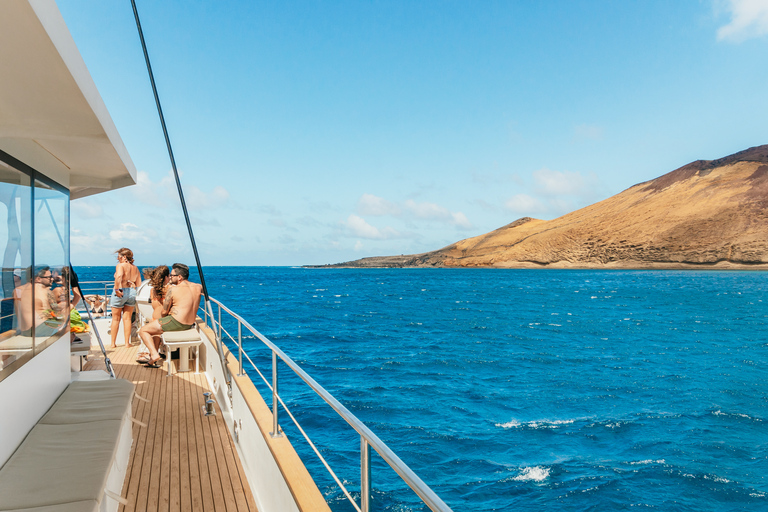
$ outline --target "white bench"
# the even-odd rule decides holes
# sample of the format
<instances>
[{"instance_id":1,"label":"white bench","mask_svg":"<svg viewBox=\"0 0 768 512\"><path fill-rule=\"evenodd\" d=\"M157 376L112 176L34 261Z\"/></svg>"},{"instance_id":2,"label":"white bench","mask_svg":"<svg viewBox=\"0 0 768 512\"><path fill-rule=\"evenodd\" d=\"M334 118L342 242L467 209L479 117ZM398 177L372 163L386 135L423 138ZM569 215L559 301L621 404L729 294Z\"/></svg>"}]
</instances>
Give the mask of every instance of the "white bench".
<instances>
[{"instance_id":1,"label":"white bench","mask_svg":"<svg viewBox=\"0 0 768 512\"><path fill-rule=\"evenodd\" d=\"M171 351L176 348L179 348L179 372L183 372L190 371L189 364L189 348L195 348L195 357L196 365L195 372L199 374L199 346L202 342L201 336L195 325L195 327L182 331L173 331L163 332L162 337L162 343L165 347L166 361L168 367L166 375L171 376Z\"/></svg>"},{"instance_id":2,"label":"white bench","mask_svg":"<svg viewBox=\"0 0 768 512\"><path fill-rule=\"evenodd\" d=\"M43 416L10 458L0 470L0 511L40 511L92 512L117 510L119 502L126 502L121 496L132 441L131 426L131 404L135 388L132 382L119 379L72 382L47 413Z\"/></svg>"}]
</instances>

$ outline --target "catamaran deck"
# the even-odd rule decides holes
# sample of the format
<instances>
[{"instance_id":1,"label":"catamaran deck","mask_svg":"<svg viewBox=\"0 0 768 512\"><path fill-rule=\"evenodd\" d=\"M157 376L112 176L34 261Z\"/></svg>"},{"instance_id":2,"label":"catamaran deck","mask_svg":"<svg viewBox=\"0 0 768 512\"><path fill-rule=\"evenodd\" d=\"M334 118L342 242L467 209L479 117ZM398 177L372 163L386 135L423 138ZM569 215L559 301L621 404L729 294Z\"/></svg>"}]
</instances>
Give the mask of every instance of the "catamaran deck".
<instances>
[{"instance_id":1,"label":"catamaran deck","mask_svg":"<svg viewBox=\"0 0 768 512\"><path fill-rule=\"evenodd\" d=\"M122 494L130 504L120 507L118 511L257 511L255 501L245 478L244 471L218 405L215 416L203 416L204 392L210 391L204 374L191 372L175 373L169 378L164 364L162 369L148 368L135 362L136 346L114 348L108 352L117 377L135 382L137 394L151 401L148 403L134 397L132 406L135 419L147 424L147 428L133 425L133 443ZM84 370L105 370L104 359L100 352L92 349Z\"/></svg>"}]
</instances>

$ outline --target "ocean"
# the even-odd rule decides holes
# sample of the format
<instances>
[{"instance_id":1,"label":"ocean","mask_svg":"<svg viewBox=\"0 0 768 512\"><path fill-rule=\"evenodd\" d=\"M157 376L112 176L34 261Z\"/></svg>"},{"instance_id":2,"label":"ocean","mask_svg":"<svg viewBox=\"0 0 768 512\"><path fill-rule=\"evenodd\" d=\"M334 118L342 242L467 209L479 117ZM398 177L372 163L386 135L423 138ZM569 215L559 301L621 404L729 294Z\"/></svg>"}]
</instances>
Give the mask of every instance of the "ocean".
<instances>
[{"instance_id":1,"label":"ocean","mask_svg":"<svg viewBox=\"0 0 768 512\"><path fill-rule=\"evenodd\" d=\"M522 510L768 510L768 386L766 382L768 358L768 274L759 272L445 269L310 269L279 267L206 267L208 293L239 313L290 356L372 430L455 511ZM343 482L359 492L359 436L283 365L280 374L280 394ZM372 472L374 511L428 510L375 453ZM354 510L284 413L280 422L335 512ZM243 345L264 374L271 375L271 354L257 338L247 337ZM111 267L80 267L80 280L111 278ZM249 372L269 404L272 394Z\"/></svg>"}]
</instances>

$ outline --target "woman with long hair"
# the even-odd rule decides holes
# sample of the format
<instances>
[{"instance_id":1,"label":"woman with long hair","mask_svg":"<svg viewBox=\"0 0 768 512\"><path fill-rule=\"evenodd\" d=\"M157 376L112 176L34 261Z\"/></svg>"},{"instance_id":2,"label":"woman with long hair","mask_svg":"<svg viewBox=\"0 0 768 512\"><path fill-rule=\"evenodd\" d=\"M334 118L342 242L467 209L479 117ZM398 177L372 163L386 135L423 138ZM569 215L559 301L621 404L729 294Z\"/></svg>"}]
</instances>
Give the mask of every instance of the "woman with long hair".
<instances>
[{"instance_id":1,"label":"woman with long hair","mask_svg":"<svg viewBox=\"0 0 768 512\"><path fill-rule=\"evenodd\" d=\"M153 308L153 313L152 320L159 319L162 315L162 308L170 279L170 269L165 265L161 265L155 268L145 268L143 274L145 279L149 280L151 304ZM149 362L149 348L142 345L136 361L143 364ZM152 338L156 349L159 349L162 339L160 336L156 336Z\"/></svg>"},{"instance_id":2,"label":"woman with long hair","mask_svg":"<svg viewBox=\"0 0 768 512\"><path fill-rule=\"evenodd\" d=\"M141 273L134 263L133 254L129 248L122 248L116 251L118 262L116 266L114 288L110 300L110 307L112 311L111 338L111 348L116 348L117 333L121 322L123 326L126 347L130 345L132 314L136 304L136 295L137 287L141 280Z\"/></svg>"}]
</instances>

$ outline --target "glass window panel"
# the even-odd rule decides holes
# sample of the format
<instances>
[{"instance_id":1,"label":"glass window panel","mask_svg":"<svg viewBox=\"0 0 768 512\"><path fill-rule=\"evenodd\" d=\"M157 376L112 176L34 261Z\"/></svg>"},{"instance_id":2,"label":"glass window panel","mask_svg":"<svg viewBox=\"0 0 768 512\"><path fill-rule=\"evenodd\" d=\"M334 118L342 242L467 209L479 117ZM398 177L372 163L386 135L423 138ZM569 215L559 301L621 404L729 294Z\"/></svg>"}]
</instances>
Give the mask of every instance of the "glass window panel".
<instances>
[{"instance_id":1,"label":"glass window panel","mask_svg":"<svg viewBox=\"0 0 768 512\"><path fill-rule=\"evenodd\" d=\"M23 293L31 288L32 242L32 192L29 176L0 161L0 256L2 260L0 271L0 379L31 357L34 345L32 336L20 336L22 324L21 312L33 310L32 295Z\"/></svg>"},{"instance_id":2,"label":"glass window panel","mask_svg":"<svg viewBox=\"0 0 768 512\"><path fill-rule=\"evenodd\" d=\"M56 339L69 329L69 283L63 279L62 273L69 260L69 195L36 180L34 194L34 303L35 317L34 334L36 350L40 350L47 345L46 341Z\"/></svg>"}]
</instances>

